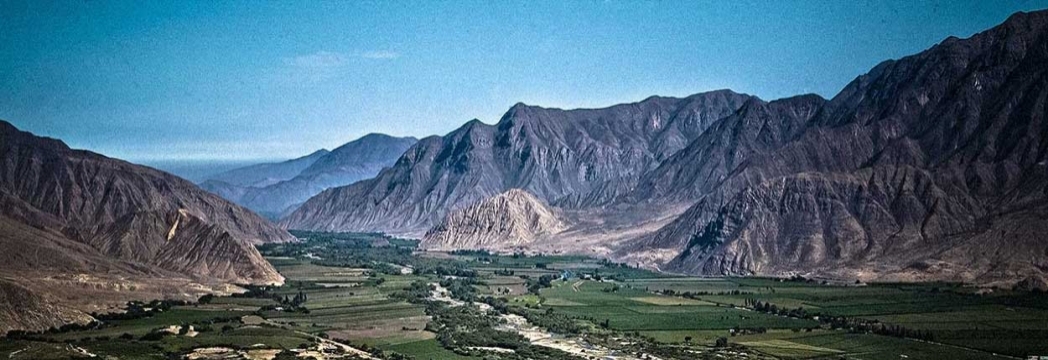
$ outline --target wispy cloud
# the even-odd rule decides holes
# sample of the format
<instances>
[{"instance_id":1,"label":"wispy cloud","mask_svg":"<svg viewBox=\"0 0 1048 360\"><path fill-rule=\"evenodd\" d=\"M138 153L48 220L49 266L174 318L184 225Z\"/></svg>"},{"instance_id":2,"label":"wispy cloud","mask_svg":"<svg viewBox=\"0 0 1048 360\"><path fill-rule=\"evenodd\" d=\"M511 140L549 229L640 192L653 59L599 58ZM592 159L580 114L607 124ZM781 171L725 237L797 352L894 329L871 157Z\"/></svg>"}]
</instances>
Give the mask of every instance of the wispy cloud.
<instances>
[{"instance_id":1,"label":"wispy cloud","mask_svg":"<svg viewBox=\"0 0 1048 360\"><path fill-rule=\"evenodd\" d=\"M344 56L338 53L325 51L319 51L311 54L303 55L283 59L286 64L293 67L307 69L325 69L341 67L345 65L346 61Z\"/></svg>"},{"instance_id":2,"label":"wispy cloud","mask_svg":"<svg viewBox=\"0 0 1048 360\"><path fill-rule=\"evenodd\" d=\"M282 59L283 65L276 74L277 80L281 83L287 85L307 86L323 82L341 76L351 70L353 59L389 60L399 58L400 53L389 50L373 50L350 54L325 50L321 50L312 53L293 56Z\"/></svg>"},{"instance_id":3,"label":"wispy cloud","mask_svg":"<svg viewBox=\"0 0 1048 360\"><path fill-rule=\"evenodd\" d=\"M278 72L276 78L281 83L293 85L309 85L319 83L339 76L347 71L348 60L346 56L340 53L321 50L313 53L283 58L283 65Z\"/></svg>"},{"instance_id":4,"label":"wispy cloud","mask_svg":"<svg viewBox=\"0 0 1048 360\"><path fill-rule=\"evenodd\" d=\"M371 59L395 59L400 57L400 54L398 52L386 50L374 50L370 51L363 52L360 56L364 58Z\"/></svg>"}]
</instances>

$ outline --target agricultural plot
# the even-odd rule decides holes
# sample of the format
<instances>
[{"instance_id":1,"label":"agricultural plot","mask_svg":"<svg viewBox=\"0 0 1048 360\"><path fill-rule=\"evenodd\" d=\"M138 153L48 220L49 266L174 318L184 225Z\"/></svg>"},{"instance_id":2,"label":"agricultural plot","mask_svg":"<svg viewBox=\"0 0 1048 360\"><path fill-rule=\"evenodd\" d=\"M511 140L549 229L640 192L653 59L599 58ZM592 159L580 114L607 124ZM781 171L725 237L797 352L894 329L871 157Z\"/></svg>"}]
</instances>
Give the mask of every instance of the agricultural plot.
<instances>
[{"instance_id":1,"label":"agricultural plot","mask_svg":"<svg viewBox=\"0 0 1048 360\"><path fill-rule=\"evenodd\" d=\"M624 287L614 290L614 284L590 281L562 282L551 288L543 290L541 295L546 299L545 305L553 307L556 311L583 318L590 319L595 323L607 322L611 328L624 331L710 330L721 330L726 335L731 328L802 328L818 326L818 323L810 320L785 318L726 306L720 306L700 300L681 299L665 296L654 296L640 289Z\"/></svg>"},{"instance_id":2,"label":"agricultural plot","mask_svg":"<svg viewBox=\"0 0 1048 360\"><path fill-rule=\"evenodd\" d=\"M828 348L845 351L891 351L909 348L910 358L918 358L923 354L939 352L959 353L956 358L976 358L991 356L995 353L1019 356L1048 353L1048 311L1035 298L1047 300L1042 294L998 294L978 295L974 289L948 284L910 284L826 285L815 282L752 278L723 278L717 279L678 278L674 279L635 279L624 282L633 287L679 296L683 293L690 299L740 307L755 299L785 309L803 309L809 313L871 321L923 332L931 337L931 343L864 334L848 337L838 345L827 341ZM759 338L743 344L777 356L786 357L821 356L819 351ZM684 336L708 341L710 334L701 332L688 335L681 331L664 329L649 333L660 340L681 342ZM801 334L795 342L816 344L814 340L826 338ZM881 349L874 345L891 342L893 347ZM770 340L785 340L781 335Z\"/></svg>"},{"instance_id":3,"label":"agricultural plot","mask_svg":"<svg viewBox=\"0 0 1048 360\"><path fill-rule=\"evenodd\" d=\"M479 251L450 253L414 252L412 243L374 235L308 233L308 243L267 245L262 251L287 281L283 287L251 287L247 294L213 298L193 304L172 306L145 316L109 320L102 326L36 335L30 338L0 341L0 354L15 359L50 359L92 355L125 359L162 359L184 355L203 347L273 352L318 346L321 337L363 348L379 349L415 359L492 359L492 353L471 358L452 351L433 325L439 316L429 317L425 303L403 294L421 284L449 281L446 287L475 302L493 296L492 304L531 317L528 321L552 333L554 328L590 341L630 336L631 351L649 351L660 348L676 351L694 349L703 353L718 351L714 344L727 343L731 351L785 359L980 359L997 357L994 353L1015 357L1048 353L1048 296L1004 291L979 295L976 290L951 284L826 284L798 279L680 277L631 268L601 260L570 256L497 255ZM854 324L883 324L908 330L903 336L854 330ZM757 308L756 301L780 311ZM472 321L458 318L461 325Z\"/></svg>"},{"instance_id":4,"label":"agricultural plot","mask_svg":"<svg viewBox=\"0 0 1048 360\"><path fill-rule=\"evenodd\" d=\"M440 343L435 340L429 339L385 346L383 348L421 360L437 359L444 360L475 360L479 358L463 356L455 353L442 347Z\"/></svg>"}]
</instances>

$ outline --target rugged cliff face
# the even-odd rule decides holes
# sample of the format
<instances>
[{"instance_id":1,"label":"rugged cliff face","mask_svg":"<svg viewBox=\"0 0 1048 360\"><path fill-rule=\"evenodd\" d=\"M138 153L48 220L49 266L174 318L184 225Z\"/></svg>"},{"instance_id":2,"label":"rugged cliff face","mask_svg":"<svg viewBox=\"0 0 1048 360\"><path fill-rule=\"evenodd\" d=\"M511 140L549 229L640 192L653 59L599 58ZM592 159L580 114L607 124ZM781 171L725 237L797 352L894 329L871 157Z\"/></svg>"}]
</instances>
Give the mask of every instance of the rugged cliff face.
<instances>
[{"instance_id":1,"label":"rugged cliff face","mask_svg":"<svg viewBox=\"0 0 1048 360\"><path fill-rule=\"evenodd\" d=\"M543 201L567 208L583 208L605 204L633 188L642 174L653 169L704 131L710 123L735 111L751 97L727 91L715 91L681 99L653 97L638 103L613 106L608 108L571 110L549 109L519 104L510 109L496 125L487 125L474 120L446 136L424 138L404 154L391 169L381 172L376 178L345 187L328 190L313 198L281 222L285 227L318 230L378 231L420 235L449 212L513 188L524 189Z\"/></svg>"},{"instance_id":2,"label":"rugged cliff face","mask_svg":"<svg viewBox=\"0 0 1048 360\"><path fill-rule=\"evenodd\" d=\"M156 170L105 157L91 152L70 149L60 141L22 132L5 122L0 122L0 249L5 264L0 274L12 287L34 293L17 298L41 297L58 306L71 306L60 293L76 293L79 285L65 286L68 278L96 291L106 287L132 286L123 299L150 296L161 297L169 291L180 296L205 291L199 284L246 283L281 283L283 279L254 248L253 243L294 241L292 236L247 210L206 192L186 181ZM117 300L107 291L104 296L87 298L103 301ZM81 300L76 307L91 307L101 304ZM47 325L46 321L33 320L33 324Z\"/></svg>"},{"instance_id":3,"label":"rugged cliff face","mask_svg":"<svg viewBox=\"0 0 1048 360\"><path fill-rule=\"evenodd\" d=\"M308 199L328 188L351 184L357 181L373 177L381 170L392 165L417 139L409 137L398 138L382 134L370 134L329 151L318 151L308 156L280 163L251 166L227 172L201 183L201 187L234 202L274 219L286 215Z\"/></svg>"},{"instance_id":4,"label":"rugged cliff face","mask_svg":"<svg viewBox=\"0 0 1048 360\"><path fill-rule=\"evenodd\" d=\"M1048 189L1045 160L1048 155L1048 123L1045 119L1048 85L1048 12L1015 15L1002 25L964 40L951 38L919 54L883 63L851 83L813 116L773 116L771 123L788 124L777 130L760 125L759 136L736 137L731 129L756 128L758 122L729 117L710 128L719 132L704 137L731 138L731 147L696 141L649 176L637 198L649 194L699 196L699 202L676 221L631 249L678 249L680 254L666 264L670 270L710 274L772 274L798 272L841 273L855 277L924 278L989 281L1028 275L1043 276L1048 266L1048 248L1043 227ZM810 104L784 104L790 113L811 114ZM730 159L710 168L710 159ZM1029 221L1035 224L1017 229L1009 227Z\"/></svg>"},{"instance_id":5,"label":"rugged cliff face","mask_svg":"<svg viewBox=\"0 0 1048 360\"><path fill-rule=\"evenodd\" d=\"M474 249L507 250L523 246L533 242L539 238L551 235L566 229L566 225L559 219L555 212L540 200L523 190L513 189L508 191L452 212L425 234L421 243L422 247L430 249Z\"/></svg>"}]
</instances>

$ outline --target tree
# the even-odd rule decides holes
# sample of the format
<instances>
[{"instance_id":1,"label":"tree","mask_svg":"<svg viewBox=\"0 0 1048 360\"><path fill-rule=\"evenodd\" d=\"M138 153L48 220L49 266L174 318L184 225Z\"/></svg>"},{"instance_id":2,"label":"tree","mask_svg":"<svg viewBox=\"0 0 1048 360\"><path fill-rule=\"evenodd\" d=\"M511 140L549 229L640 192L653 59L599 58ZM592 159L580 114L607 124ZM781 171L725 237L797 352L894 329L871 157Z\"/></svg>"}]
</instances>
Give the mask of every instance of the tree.
<instances>
[{"instance_id":1,"label":"tree","mask_svg":"<svg viewBox=\"0 0 1048 360\"><path fill-rule=\"evenodd\" d=\"M296 354L295 353L285 349L279 353L274 357L274 360L297 360L298 358Z\"/></svg>"},{"instance_id":2,"label":"tree","mask_svg":"<svg viewBox=\"0 0 1048 360\"><path fill-rule=\"evenodd\" d=\"M721 337L717 339L715 345L717 347L727 347L728 345L728 339L725 337Z\"/></svg>"},{"instance_id":3,"label":"tree","mask_svg":"<svg viewBox=\"0 0 1048 360\"><path fill-rule=\"evenodd\" d=\"M686 336L684 339L685 343L686 343L690 344L692 340L692 337L690 336Z\"/></svg>"}]
</instances>

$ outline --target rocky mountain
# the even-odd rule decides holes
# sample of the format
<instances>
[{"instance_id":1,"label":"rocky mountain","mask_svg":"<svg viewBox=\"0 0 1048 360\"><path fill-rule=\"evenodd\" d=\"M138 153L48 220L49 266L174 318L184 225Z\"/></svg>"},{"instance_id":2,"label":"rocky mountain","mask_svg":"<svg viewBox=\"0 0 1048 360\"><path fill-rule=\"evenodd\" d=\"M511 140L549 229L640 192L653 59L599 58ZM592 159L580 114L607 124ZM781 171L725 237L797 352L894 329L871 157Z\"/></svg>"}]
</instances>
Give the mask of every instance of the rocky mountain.
<instances>
[{"instance_id":1,"label":"rocky mountain","mask_svg":"<svg viewBox=\"0 0 1048 360\"><path fill-rule=\"evenodd\" d=\"M602 205L631 190L643 174L655 168L702 133L713 122L732 113L749 100L750 96L722 90L681 98L653 97L640 102L599 109L560 110L517 104L510 109L496 125L488 125L475 120L444 136L427 137L406 151L392 168L382 171L374 179L323 191L280 222L284 226L297 229L358 231L383 231L393 233L421 235L449 212L514 188L523 189L545 202L568 208L582 208Z\"/></svg>"},{"instance_id":2,"label":"rocky mountain","mask_svg":"<svg viewBox=\"0 0 1048 360\"><path fill-rule=\"evenodd\" d=\"M108 304L119 304L131 298L153 298L199 294L231 283L246 284L282 283L283 279L255 249L253 243L294 241L292 236L247 210L200 189L191 183L166 173L85 151L70 149L60 141L20 131L8 123L0 121L0 251L2 286L12 290L0 305L21 306L25 299L42 298L40 311L20 317L7 316L0 327L40 328L49 325L48 320L82 318L85 311Z\"/></svg>"},{"instance_id":3,"label":"rocky mountain","mask_svg":"<svg viewBox=\"0 0 1048 360\"><path fill-rule=\"evenodd\" d=\"M830 101L797 98L750 106L710 127L709 131L645 178L632 199L691 197L699 200L678 219L646 239L620 252L623 257L643 258L645 253L677 253L663 264L667 270L706 274L764 274L819 273L856 278L935 279L989 282L1044 276L1048 268L1048 166L1048 122L1045 118L1048 90L1048 12L1018 13L999 26L966 39L950 38L919 54L883 63L856 79Z\"/></svg>"},{"instance_id":4,"label":"rocky mountain","mask_svg":"<svg viewBox=\"0 0 1048 360\"><path fill-rule=\"evenodd\" d=\"M675 272L714 275L776 275L809 274L861 280L945 280L984 283L1044 284L1048 269L1048 145L1048 11L1015 14L1004 23L967 39L949 38L921 53L882 63L857 78L830 100L810 94L770 101L724 91L701 94L682 99L657 98L601 109L559 110L516 104L495 126L472 121L446 136L425 138L374 179L323 191L281 222L287 227L320 230L382 231L410 235L426 233L426 242L436 248L527 248L550 252L586 252ZM503 192L519 188L552 207L549 211L565 228L537 236L511 229L518 221Z\"/></svg>"},{"instance_id":5,"label":"rocky mountain","mask_svg":"<svg viewBox=\"0 0 1048 360\"><path fill-rule=\"evenodd\" d=\"M237 169L208 180L199 185L205 189L269 217L276 218L286 214L311 197L328 188L346 185L375 176L382 169L393 165L397 158L418 140L411 137L394 137L382 134L370 134L345 144L331 151L318 151L308 156L276 164L265 164ZM284 178L279 179L271 175L279 172ZM242 174L250 174L239 179L235 180Z\"/></svg>"},{"instance_id":6,"label":"rocky mountain","mask_svg":"<svg viewBox=\"0 0 1048 360\"><path fill-rule=\"evenodd\" d=\"M329 153L325 148L302 157L275 163L264 163L247 166L223 172L209 177L208 181L215 181L227 184L245 187L263 187L291 179L298 175L304 170Z\"/></svg>"},{"instance_id":7,"label":"rocky mountain","mask_svg":"<svg viewBox=\"0 0 1048 360\"><path fill-rule=\"evenodd\" d=\"M563 230L567 227L550 208L540 200L526 191L518 189L513 189L452 212L426 233L420 245L429 249L475 249L506 250L528 244L540 237L551 235Z\"/></svg>"}]
</instances>

